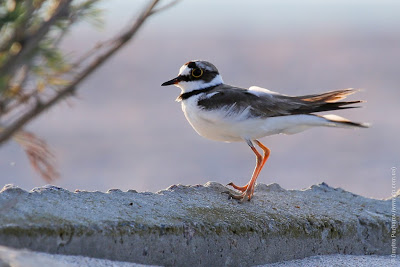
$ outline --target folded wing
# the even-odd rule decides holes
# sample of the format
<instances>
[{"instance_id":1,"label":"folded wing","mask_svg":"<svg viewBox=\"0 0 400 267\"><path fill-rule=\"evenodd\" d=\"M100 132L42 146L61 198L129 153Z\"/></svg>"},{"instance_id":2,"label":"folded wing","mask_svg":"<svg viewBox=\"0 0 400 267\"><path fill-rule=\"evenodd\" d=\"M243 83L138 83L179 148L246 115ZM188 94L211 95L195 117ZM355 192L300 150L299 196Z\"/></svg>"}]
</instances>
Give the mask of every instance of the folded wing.
<instances>
[{"instance_id":1,"label":"folded wing","mask_svg":"<svg viewBox=\"0 0 400 267\"><path fill-rule=\"evenodd\" d=\"M351 88L326 92L327 93L299 96L292 96L284 95L259 87L250 87L249 90L240 88L228 86L221 86L211 91L204 97L198 100L198 105L204 109L212 110L215 109L227 110L227 116L240 113L246 111L249 117L271 117L291 115L302 114L309 114L326 111L353 108L358 107L349 105L364 102L362 101L340 101L349 95L358 91Z\"/></svg>"}]
</instances>

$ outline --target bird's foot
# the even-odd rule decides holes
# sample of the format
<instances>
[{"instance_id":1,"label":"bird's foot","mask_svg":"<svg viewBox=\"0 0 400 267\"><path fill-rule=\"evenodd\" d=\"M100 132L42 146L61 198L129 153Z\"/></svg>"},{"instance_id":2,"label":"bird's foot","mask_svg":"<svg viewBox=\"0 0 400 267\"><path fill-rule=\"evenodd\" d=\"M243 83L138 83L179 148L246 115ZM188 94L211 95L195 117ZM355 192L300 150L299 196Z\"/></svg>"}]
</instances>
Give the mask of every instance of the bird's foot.
<instances>
[{"instance_id":1,"label":"bird's foot","mask_svg":"<svg viewBox=\"0 0 400 267\"><path fill-rule=\"evenodd\" d=\"M248 188L241 194L235 194L230 191L226 191L222 192L228 194L228 199L235 199L240 201L241 202L245 201L247 199L249 201L250 201L253 195L254 191L254 189Z\"/></svg>"},{"instance_id":2,"label":"bird's foot","mask_svg":"<svg viewBox=\"0 0 400 267\"><path fill-rule=\"evenodd\" d=\"M238 186L236 185L232 182L231 182L226 185L228 186L232 186L233 188L242 192L245 192L247 190L248 186L248 184L247 184L244 186Z\"/></svg>"}]
</instances>

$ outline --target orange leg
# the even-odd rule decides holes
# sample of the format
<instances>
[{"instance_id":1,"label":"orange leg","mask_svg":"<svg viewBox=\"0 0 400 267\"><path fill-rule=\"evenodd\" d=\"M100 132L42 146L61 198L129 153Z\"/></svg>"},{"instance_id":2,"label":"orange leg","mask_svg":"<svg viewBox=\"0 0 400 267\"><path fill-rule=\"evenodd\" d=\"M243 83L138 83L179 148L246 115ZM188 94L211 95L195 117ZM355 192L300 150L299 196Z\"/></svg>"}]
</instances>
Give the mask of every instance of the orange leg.
<instances>
[{"instance_id":1,"label":"orange leg","mask_svg":"<svg viewBox=\"0 0 400 267\"><path fill-rule=\"evenodd\" d=\"M263 156L261 156L261 155L254 146L251 141L247 141L248 144L255 154L256 156L256 166L253 172L253 174L250 180L246 185L241 187L234 184L232 182L227 185L229 185L238 190L242 192L243 193L239 195L229 194L232 198L240 200L244 200L247 196L249 202L252 197L254 192L255 183L258 177L270 154L270 150L260 142L258 140L254 140L259 147L264 151Z\"/></svg>"}]
</instances>

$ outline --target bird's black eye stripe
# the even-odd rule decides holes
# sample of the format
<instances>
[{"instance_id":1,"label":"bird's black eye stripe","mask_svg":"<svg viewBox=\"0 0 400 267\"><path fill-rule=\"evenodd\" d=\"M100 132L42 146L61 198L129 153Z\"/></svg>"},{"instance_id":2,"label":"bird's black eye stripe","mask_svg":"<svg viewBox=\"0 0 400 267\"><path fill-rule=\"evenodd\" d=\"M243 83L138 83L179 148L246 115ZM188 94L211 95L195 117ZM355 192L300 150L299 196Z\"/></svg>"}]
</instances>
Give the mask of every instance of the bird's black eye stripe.
<instances>
[{"instance_id":1,"label":"bird's black eye stripe","mask_svg":"<svg viewBox=\"0 0 400 267\"><path fill-rule=\"evenodd\" d=\"M180 81L184 81L187 82L195 80L192 76L186 75L181 75L178 77Z\"/></svg>"}]
</instances>

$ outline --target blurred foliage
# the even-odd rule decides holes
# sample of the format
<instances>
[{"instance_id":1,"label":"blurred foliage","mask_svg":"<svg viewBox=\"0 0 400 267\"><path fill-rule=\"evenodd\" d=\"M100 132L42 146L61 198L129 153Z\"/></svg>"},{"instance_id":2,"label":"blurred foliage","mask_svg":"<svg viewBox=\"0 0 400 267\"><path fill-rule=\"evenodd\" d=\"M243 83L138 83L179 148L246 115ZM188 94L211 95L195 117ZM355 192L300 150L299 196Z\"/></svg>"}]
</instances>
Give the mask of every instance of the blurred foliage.
<instances>
[{"instance_id":1,"label":"blurred foliage","mask_svg":"<svg viewBox=\"0 0 400 267\"><path fill-rule=\"evenodd\" d=\"M71 62L68 62L58 47L59 43L72 26L80 21L85 20L98 28L102 25L102 12L97 6L98 0L7 0L0 2L0 123L2 115L12 111L18 104L26 102L32 97L36 97L47 88L57 89L57 86L65 86L68 82L68 74L72 71Z\"/></svg>"},{"instance_id":2,"label":"blurred foliage","mask_svg":"<svg viewBox=\"0 0 400 267\"><path fill-rule=\"evenodd\" d=\"M7 0L0 2L0 133L4 132L13 121L29 109L29 105L36 105L46 101L49 96L57 94L58 89L69 85L76 71L58 47L62 39L66 35L73 25L85 19L97 28L102 25L101 10L97 8L98 0ZM20 130L13 135L13 139L23 148L32 166L46 181L50 182L58 176L54 161L54 157L45 142L30 132Z\"/></svg>"},{"instance_id":3,"label":"blurred foliage","mask_svg":"<svg viewBox=\"0 0 400 267\"><path fill-rule=\"evenodd\" d=\"M141 13L128 29L114 38L99 44L73 62L63 54L58 45L74 25L84 20L99 28L103 25L102 12L98 7L98 0L0 0L0 146L12 137L24 149L33 168L47 181L54 179L58 174L54 166L53 155L48 148L45 142L33 134L24 130L23 127L31 120L66 97L74 94L79 83L105 62L134 36L148 17L175 4L178 0L173 1L155 10L155 6L161 1L157 0L150 1L144 7Z\"/></svg>"}]
</instances>

